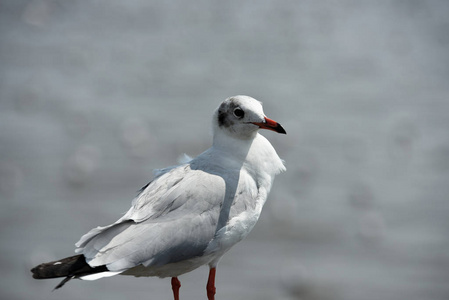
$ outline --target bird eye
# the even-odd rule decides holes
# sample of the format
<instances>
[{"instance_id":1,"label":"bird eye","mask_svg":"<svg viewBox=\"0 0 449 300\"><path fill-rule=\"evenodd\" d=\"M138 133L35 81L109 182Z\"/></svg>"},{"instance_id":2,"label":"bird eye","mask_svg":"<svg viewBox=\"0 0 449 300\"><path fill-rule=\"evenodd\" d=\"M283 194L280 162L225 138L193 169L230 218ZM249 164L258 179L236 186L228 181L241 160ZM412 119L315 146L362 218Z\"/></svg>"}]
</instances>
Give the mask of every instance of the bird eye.
<instances>
[{"instance_id":1,"label":"bird eye","mask_svg":"<svg viewBox=\"0 0 449 300\"><path fill-rule=\"evenodd\" d=\"M244 111L240 108L235 108L233 112L235 117L239 118L243 118L244 116Z\"/></svg>"}]
</instances>

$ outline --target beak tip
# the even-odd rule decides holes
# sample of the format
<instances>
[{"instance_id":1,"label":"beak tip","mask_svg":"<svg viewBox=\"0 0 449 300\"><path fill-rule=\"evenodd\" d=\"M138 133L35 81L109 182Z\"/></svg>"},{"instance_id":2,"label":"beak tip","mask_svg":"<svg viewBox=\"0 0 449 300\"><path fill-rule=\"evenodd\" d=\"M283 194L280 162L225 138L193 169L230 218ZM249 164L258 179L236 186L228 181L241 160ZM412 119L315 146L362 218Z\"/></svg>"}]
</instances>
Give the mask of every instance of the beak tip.
<instances>
[{"instance_id":1,"label":"beak tip","mask_svg":"<svg viewBox=\"0 0 449 300\"><path fill-rule=\"evenodd\" d=\"M276 128L276 132L277 132L281 134L287 134L284 128L278 123L278 126Z\"/></svg>"}]
</instances>

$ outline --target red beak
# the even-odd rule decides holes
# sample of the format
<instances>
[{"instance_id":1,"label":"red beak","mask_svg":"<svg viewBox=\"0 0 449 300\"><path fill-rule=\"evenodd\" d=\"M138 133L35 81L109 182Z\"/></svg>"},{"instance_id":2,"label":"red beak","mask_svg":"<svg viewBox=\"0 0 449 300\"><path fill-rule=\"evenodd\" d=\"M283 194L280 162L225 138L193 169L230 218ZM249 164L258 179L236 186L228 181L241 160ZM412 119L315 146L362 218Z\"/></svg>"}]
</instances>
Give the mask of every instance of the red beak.
<instances>
[{"instance_id":1,"label":"red beak","mask_svg":"<svg viewBox=\"0 0 449 300\"><path fill-rule=\"evenodd\" d=\"M270 130L277 132L277 133L286 134L286 132L282 126L278 123L277 122L266 117L264 122L254 122L252 123L256 125L260 127L258 128Z\"/></svg>"}]
</instances>

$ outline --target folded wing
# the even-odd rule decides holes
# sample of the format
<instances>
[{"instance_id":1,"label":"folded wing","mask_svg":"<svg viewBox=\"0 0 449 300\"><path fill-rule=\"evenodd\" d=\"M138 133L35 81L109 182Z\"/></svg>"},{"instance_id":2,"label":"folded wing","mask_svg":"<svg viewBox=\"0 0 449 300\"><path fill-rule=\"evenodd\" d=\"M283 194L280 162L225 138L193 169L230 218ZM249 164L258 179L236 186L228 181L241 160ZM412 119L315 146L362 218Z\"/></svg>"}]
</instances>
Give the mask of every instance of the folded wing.
<instances>
[{"instance_id":1,"label":"folded wing","mask_svg":"<svg viewBox=\"0 0 449 300\"><path fill-rule=\"evenodd\" d=\"M156 266L180 261L201 255L214 236L220 213L226 192L225 180L221 177L201 170L193 170L186 164L166 171L153 180L134 200L129 211L115 223L108 226L95 228L82 237L78 243L76 252L83 254L91 267L106 265L109 271L122 271L142 264L146 266Z\"/></svg>"}]
</instances>

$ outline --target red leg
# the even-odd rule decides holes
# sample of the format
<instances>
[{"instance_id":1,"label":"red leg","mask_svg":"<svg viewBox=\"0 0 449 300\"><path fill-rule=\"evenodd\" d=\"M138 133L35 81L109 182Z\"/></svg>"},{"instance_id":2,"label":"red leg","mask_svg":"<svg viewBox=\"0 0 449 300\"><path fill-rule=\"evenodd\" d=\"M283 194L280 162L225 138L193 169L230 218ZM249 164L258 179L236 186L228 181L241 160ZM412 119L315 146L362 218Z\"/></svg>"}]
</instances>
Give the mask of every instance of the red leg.
<instances>
[{"instance_id":1,"label":"red leg","mask_svg":"<svg viewBox=\"0 0 449 300\"><path fill-rule=\"evenodd\" d=\"M215 299L214 297L216 292L215 283L215 279L216 269L215 267L210 269L206 291L207 289L207 294L208 300L213 300Z\"/></svg>"},{"instance_id":2,"label":"red leg","mask_svg":"<svg viewBox=\"0 0 449 300\"><path fill-rule=\"evenodd\" d=\"M171 282L174 298L174 300L179 300L179 290L181 286L181 284L178 278L176 277L172 277Z\"/></svg>"}]
</instances>

